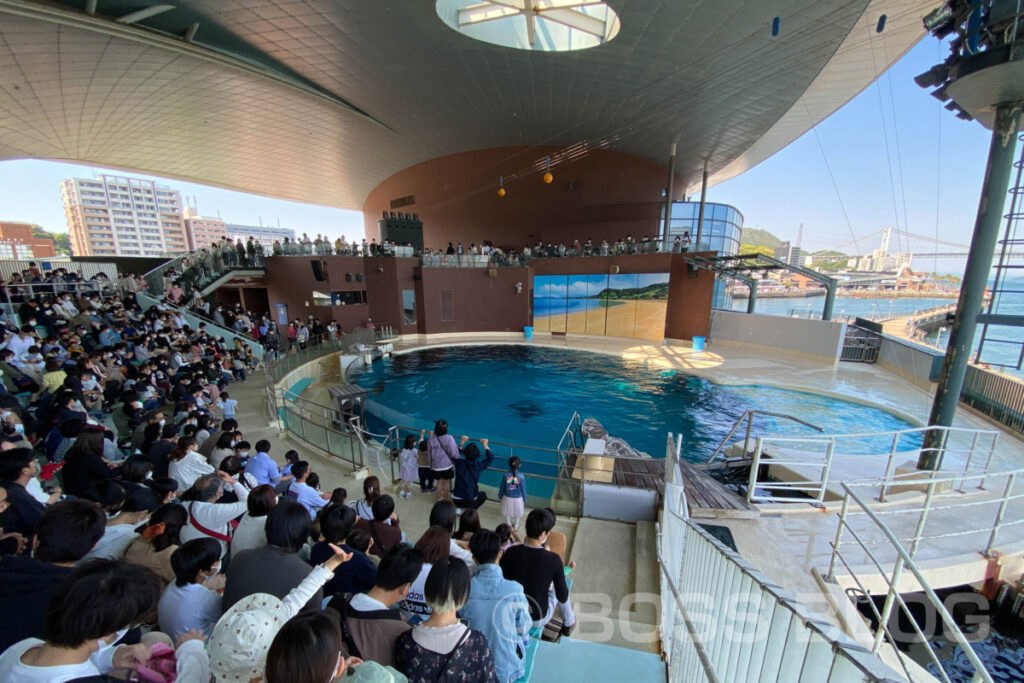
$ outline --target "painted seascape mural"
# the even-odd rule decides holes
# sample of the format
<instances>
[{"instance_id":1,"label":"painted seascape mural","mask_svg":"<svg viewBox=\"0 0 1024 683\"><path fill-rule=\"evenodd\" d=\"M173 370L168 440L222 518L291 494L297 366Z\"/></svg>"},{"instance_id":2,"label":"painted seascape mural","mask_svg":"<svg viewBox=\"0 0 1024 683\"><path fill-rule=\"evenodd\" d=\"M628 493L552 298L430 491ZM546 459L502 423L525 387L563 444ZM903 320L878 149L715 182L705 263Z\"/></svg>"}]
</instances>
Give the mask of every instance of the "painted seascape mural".
<instances>
[{"instance_id":1,"label":"painted seascape mural","mask_svg":"<svg viewBox=\"0 0 1024 683\"><path fill-rule=\"evenodd\" d=\"M634 338L656 341L663 340L666 316L669 273L644 273L638 274L565 275L535 277L533 305L535 333L560 332Z\"/></svg>"}]
</instances>

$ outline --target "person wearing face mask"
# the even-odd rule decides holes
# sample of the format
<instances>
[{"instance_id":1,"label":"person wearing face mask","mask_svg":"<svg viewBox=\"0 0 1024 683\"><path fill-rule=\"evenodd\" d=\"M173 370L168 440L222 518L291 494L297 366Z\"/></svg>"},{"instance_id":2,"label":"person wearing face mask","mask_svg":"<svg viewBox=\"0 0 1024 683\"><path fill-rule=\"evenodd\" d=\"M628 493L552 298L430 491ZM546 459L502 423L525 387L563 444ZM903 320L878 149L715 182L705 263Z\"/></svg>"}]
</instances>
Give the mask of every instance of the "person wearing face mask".
<instances>
[{"instance_id":1,"label":"person wearing face mask","mask_svg":"<svg viewBox=\"0 0 1024 683\"><path fill-rule=\"evenodd\" d=\"M29 541L46 506L34 498L26 489L28 482L39 474L39 466L30 448L18 448L0 452L0 484L6 491L9 507L5 515L4 531L20 533Z\"/></svg>"},{"instance_id":2,"label":"person wearing face mask","mask_svg":"<svg viewBox=\"0 0 1024 683\"><path fill-rule=\"evenodd\" d=\"M123 505L117 513L108 519L104 535L86 555L83 561L98 558L115 560L122 558L127 548L138 536L135 531L137 527L144 524L153 510L157 507L156 497L147 489L135 489L127 494ZM104 482L96 486L120 486L113 482ZM95 497L87 494L86 499Z\"/></svg>"},{"instance_id":3,"label":"person wearing face mask","mask_svg":"<svg viewBox=\"0 0 1024 683\"><path fill-rule=\"evenodd\" d=\"M115 669L136 670L153 655L148 645L114 645L132 625L152 610L159 596L159 581L150 569L118 561L99 560L78 568L56 587L45 612L44 639L28 638L13 645L0 656L0 680L11 683L46 683L68 681L106 674ZM205 637L195 631L180 636L176 644L176 678L180 681L207 681L210 677L209 660L204 648Z\"/></svg>"},{"instance_id":4,"label":"person wearing face mask","mask_svg":"<svg viewBox=\"0 0 1024 683\"><path fill-rule=\"evenodd\" d=\"M224 587L224 575L218 575L220 568L220 547L216 540L207 537L188 541L173 551L170 559L175 578L166 588L160 598L157 610L160 630L173 638L194 629L210 634L221 615L219 590Z\"/></svg>"}]
</instances>

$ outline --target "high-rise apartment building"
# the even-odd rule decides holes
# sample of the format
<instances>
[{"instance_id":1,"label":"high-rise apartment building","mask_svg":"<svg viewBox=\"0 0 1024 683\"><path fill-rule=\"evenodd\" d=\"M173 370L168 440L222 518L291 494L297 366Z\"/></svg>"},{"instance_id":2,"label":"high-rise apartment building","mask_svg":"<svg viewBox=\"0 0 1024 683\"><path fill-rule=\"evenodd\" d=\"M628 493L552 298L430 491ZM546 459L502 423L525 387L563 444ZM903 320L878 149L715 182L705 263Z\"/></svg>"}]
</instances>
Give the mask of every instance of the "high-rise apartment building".
<instances>
[{"instance_id":1,"label":"high-rise apartment building","mask_svg":"<svg viewBox=\"0 0 1024 683\"><path fill-rule=\"evenodd\" d=\"M69 230L72 253L79 256L109 255L150 256L187 252L189 247L186 234L180 193L164 185L141 179L108 175L102 175L94 179L73 178L61 181L61 191Z\"/></svg>"},{"instance_id":2,"label":"high-rise apartment building","mask_svg":"<svg viewBox=\"0 0 1024 683\"><path fill-rule=\"evenodd\" d=\"M29 223L0 221L0 258L7 259L25 260L33 258L47 258L56 256L54 239L36 237L32 235L34 225Z\"/></svg>"},{"instance_id":3,"label":"high-rise apartment building","mask_svg":"<svg viewBox=\"0 0 1024 683\"><path fill-rule=\"evenodd\" d=\"M189 250L194 251L205 248L209 248L212 243L222 240L227 234L226 225L224 221L218 217L202 217L196 210L186 206L184 214L186 230L188 236Z\"/></svg>"},{"instance_id":4,"label":"high-rise apartment building","mask_svg":"<svg viewBox=\"0 0 1024 683\"><path fill-rule=\"evenodd\" d=\"M804 265L803 250L798 246L794 246L788 241L780 244L774 248L773 253L774 258L783 262L789 265L798 266Z\"/></svg>"},{"instance_id":5,"label":"high-rise apartment building","mask_svg":"<svg viewBox=\"0 0 1024 683\"><path fill-rule=\"evenodd\" d=\"M292 229L264 226L254 226L235 224L226 224L227 232L232 241L242 240L245 244L250 236L263 245L266 254L269 255L274 241L282 242L287 238L294 241L297 233Z\"/></svg>"}]
</instances>

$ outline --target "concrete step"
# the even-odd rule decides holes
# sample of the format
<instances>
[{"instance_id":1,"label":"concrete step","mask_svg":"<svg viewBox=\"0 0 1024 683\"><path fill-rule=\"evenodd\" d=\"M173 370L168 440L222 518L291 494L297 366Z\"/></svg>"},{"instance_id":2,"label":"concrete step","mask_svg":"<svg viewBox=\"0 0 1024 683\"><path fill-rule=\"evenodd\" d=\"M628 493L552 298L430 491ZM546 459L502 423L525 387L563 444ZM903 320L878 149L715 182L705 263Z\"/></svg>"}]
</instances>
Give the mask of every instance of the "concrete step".
<instances>
[{"instance_id":1,"label":"concrete step","mask_svg":"<svg viewBox=\"0 0 1024 683\"><path fill-rule=\"evenodd\" d=\"M633 614L627 610L619 610L607 611L606 605L577 603L575 609L577 625L569 639L604 644L643 652L660 654L660 634L657 624L640 623L635 620ZM568 639L563 636L562 642Z\"/></svg>"},{"instance_id":2,"label":"concrete step","mask_svg":"<svg viewBox=\"0 0 1024 683\"><path fill-rule=\"evenodd\" d=\"M634 593L637 597L630 610L635 621L645 624L655 624L659 623L660 581L657 551L656 524L652 521L640 521L636 523L635 544Z\"/></svg>"}]
</instances>

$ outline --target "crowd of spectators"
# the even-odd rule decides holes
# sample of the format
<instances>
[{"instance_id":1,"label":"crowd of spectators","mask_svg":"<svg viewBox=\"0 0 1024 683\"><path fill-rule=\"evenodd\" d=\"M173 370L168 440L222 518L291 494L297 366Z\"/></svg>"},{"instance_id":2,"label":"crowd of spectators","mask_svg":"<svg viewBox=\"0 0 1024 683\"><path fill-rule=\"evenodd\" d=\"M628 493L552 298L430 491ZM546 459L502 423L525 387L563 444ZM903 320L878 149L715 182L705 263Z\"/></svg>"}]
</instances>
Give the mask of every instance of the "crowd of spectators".
<instances>
[{"instance_id":1,"label":"crowd of spectators","mask_svg":"<svg viewBox=\"0 0 1024 683\"><path fill-rule=\"evenodd\" d=\"M362 500L348 502L345 489L328 487L295 450L284 453L282 465L270 453L280 451L269 439L247 439L239 420L246 409L234 396L253 360L200 328L181 324L175 311L139 308L127 276L121 276L118 293L37 292L16 303L23 327L3 325L0 359L0 600L0 680L21 683L111 679L320 683L348 675L355 681L514 681L524 673L527 644L560 611L563 634L574 626L565 567L557 549L554 512L542 507L527 514L522 543L510 523L491 530L482 528L477 510L487 499L478 489L479 473L494 461L485 441L456 443L443 422L408 445L402 476L419 481L421 495L437 494L426 532L413 544L402 529L394 497L382 491L377 477L366 478Z\"/></svg>"}]
</instances>

